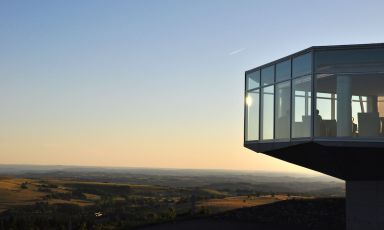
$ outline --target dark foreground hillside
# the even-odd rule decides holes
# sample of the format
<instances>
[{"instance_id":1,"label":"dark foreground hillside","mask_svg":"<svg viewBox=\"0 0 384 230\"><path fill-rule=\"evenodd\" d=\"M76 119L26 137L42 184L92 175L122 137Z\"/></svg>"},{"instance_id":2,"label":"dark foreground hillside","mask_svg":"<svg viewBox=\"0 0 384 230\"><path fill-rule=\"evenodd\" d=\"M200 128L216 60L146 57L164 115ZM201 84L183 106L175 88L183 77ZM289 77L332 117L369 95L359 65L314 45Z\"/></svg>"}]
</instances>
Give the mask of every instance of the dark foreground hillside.
<instances>
[{"instance_id":1,"label":"dark foreground hillside","mask_svg":"<svg viewBox=\"0 0 384 230\"><path fill-rule=\"evenodd\" d=\"M160 225L146 227L141 230L150 230L197 229L201 230L208 229L219 229L224 230L229 229L278 230L282 229L287 230L293 229L332 230L340 230L345 229L345 200L342 198L325 198L321 199L290 200L259 206L234 210L219 214L209 217L191 220L177 221Z\"/></svg>"}]
</instances>

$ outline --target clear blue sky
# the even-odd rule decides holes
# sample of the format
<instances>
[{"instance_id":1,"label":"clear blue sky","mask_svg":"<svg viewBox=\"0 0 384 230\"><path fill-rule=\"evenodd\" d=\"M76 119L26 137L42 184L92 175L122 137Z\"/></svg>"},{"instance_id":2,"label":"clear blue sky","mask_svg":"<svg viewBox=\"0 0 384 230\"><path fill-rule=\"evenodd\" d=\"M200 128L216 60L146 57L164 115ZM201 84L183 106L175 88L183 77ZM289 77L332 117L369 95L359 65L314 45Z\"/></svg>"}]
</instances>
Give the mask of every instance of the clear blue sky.
<instances>
[{"instance_id":1,"label":"clear blue sky","mask_svg":"<svg viewBox=\"0 0 384 230\"><path fill-rule=\"evenodd\" d=\"M3 0L0 4L0 163L62 164L159 167L248 169L300 171L304 169L246 150L242 147L243 111L243 74L246 70L314 45L323 45L384 42L383 1L222 1L209 0L199 1L157 1L153 0L119 1L54 1L50 0L22 1Z\"/></svg>"}]
</instances>

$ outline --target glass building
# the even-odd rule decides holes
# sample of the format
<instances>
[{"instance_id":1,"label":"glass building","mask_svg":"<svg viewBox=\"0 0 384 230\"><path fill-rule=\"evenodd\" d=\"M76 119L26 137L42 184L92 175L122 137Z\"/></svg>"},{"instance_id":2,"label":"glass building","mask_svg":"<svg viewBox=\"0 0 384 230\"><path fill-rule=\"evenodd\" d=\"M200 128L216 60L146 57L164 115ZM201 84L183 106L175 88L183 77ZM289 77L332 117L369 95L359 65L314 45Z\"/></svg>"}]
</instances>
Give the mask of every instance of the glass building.
<instances>
[{"instance_id":1,"label":"glass building","mask_svg":"<svg viewBox=\"0 0 384 230\"><path fill-rule=\"evenodd\" d=\"M384 84L384 43L379 44L370 44L312 47L307 49L245 72L245 99L244 146L249 149L342 179L346 181L346 213L348 230L373 229L384 229Z\"/></svg>"},{"instance_id":2,"label":"glass building","mask_svg":"<svg viewBox=\"0 0 384 230\"><path fill-rule=\"evenodd\" d=\"M313 139L336 140L334 139L353 140L377 139L384 142L384 47L380 45L352 45L342 46L313 47L254 69L245 72L245 143L250 142L266 143L271 142L288 142L298 140Z\"/></svg>"}]
</instances>

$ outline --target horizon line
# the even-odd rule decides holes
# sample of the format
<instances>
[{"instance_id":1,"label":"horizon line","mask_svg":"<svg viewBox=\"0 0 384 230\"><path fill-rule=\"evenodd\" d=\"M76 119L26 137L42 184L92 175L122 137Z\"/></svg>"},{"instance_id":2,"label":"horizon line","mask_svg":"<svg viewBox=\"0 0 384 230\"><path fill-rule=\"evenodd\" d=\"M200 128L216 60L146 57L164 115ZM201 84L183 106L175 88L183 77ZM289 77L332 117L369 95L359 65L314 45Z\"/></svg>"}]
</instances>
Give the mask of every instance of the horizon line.
<instances>
[{"instance_id":1,"label":"horizon line","mask_svg":"<svg viewBox=\"0 0 384 230\"><path fill-rule=\"evenodd\" d=\"M56 166L57 167L80 168L98 168L121 169L135 169L170 170L181 170L212 171L222 171L243 172L264 173L289 174L293 174L313 176L317 174L321 174L317 176L329 176L315 171L312 173L295 172L289 171L280 171L264 170L260 170L254 169L256 170L246 169L234 169L212 168L186 168L164 167L157 167L135 166L113 166L91 165L85 165L63 164L40 164L26 163L28 164L22 163L0 163L0 167L5 166L25 166L40 167L38 166L47 167L52 167Z\"/></svg>"}]
</instances>

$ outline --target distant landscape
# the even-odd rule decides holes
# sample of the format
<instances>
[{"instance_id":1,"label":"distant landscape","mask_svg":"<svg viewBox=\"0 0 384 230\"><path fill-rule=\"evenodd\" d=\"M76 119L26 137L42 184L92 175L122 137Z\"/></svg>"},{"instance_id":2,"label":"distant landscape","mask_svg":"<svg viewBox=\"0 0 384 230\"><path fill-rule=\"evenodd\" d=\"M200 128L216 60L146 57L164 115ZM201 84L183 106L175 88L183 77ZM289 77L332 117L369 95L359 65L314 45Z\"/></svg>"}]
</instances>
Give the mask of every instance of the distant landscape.
<instances>
[{"instance_id":1,"label":"distant landscape","mask_svg":"<svg viewBox=\"0 0 384 230\"><path fill-rule=\"evenodd\" d=\"M156 224L183 221L211 217L219 215L226 217L231 216L231 212L257 207L271 207L267 205L302 201L306 203L321 199L334 200L336 203L345 196L345 187L343 182L334 178L323 176L311 176L296 174L285 174L251 171L201 170L126 168L79 167L71 166L39 166L17 165L0 165L0 229L127 229L138 228Z\"/></svg>"}]
</instances>

